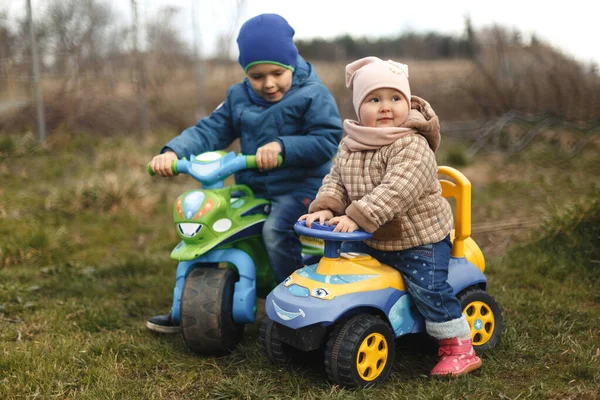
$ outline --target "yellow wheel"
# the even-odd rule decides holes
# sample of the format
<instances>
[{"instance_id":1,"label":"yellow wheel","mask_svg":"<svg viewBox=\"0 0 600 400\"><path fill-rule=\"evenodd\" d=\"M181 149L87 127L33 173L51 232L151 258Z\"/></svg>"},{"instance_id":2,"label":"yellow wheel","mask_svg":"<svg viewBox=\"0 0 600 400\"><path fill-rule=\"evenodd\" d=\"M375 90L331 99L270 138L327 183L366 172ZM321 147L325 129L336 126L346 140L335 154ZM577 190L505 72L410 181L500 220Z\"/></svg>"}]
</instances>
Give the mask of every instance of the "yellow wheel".
<instances>
[{"instance_id":1,"label":"yellow wheel","mask_svg":"<svg viewBox=\"0 0 600 400\"><path fill-rule=\"evenodd\" d=\"M360 345L356 359L356 366L360 377L366 381L372 381L380 376L388 360L388 344L384 336L379 333L372 333L364 339Z\"/></svg>"},{"instance_id":2,"label":"yellow wheel","mask_svg":"<svg viewBox=\"0 0 600 400\"><path fill-rule=\"evenodd\" d=\"M473 340L473 345L480 346L488 342L493 334L495 326L495 320L490 308L486 303L475 301L476 302L469 303L463 311L471 328L471 333Z\"/></svg>"},{"instance_id":3,"label":"yellow wheel","mask_svg":"<svg viewBox=\"0 0 600 400\"><path fill-rule=\"evenodd\" d=\"M473 345L476 350L488 350L492 348L499 342L502 328L502 320L501 311L497 303L491 295L480 289L471 289L458 296L464 313L470 328Z\"/></svg>"},{"instance_id":4,"label":"yellow wheel","mask_svg":"<svg viewBox=\"0 0 600 400\"><path fill-rule=\"evenodd\" d=\"M361 314L339 324L331 334L326 346L325 357L325 365L329 379L335 383L347 387L363 387L376 385L384 381L390 373L394 361L395 337L391 328L387 322L368 314Z\"/></svg>"}]
</instances>

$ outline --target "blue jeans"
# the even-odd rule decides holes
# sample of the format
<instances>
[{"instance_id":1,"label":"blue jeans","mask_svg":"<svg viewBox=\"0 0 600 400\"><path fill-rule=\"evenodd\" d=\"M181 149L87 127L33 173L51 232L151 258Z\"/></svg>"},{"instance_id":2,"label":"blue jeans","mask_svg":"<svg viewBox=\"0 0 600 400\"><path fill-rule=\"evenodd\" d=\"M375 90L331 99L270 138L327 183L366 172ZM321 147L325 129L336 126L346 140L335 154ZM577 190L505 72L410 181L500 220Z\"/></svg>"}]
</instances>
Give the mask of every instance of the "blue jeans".
<instances>
[{"instance_id":1,"label":"blue jeans","mask_svg":"<svg viewBox=\"0 0 600 400\"><path fill-rule=\"evenodd\" d=\"M283 195L270 198L271 204L271 211L263 227L263 241L265 245L270 264L274 272L278 284L290 275L297 269L303 267L303 261L301 253L302 247L298 236L295 232L293 226L300 216L308 212L308 206L313 199L304 196L294 195Z\"/></svg>"},{"instance_id":2,"label":"blue jeans","mask_svg":"<svg viewBox=\"0 0 600 400\"><path fill-rule=\"evenodd\" d=\"M383 263L392 266L402 274L407 289L416 307L426 320L436 323L441 323L462 318L462 312L459 301L453 294L453 289L447 282L451 245L449 236L439 242L399 251L382 251L374 249L361 242L345 242L342 246L341 251L367 253Z\"/></svg>"}]
</instances>

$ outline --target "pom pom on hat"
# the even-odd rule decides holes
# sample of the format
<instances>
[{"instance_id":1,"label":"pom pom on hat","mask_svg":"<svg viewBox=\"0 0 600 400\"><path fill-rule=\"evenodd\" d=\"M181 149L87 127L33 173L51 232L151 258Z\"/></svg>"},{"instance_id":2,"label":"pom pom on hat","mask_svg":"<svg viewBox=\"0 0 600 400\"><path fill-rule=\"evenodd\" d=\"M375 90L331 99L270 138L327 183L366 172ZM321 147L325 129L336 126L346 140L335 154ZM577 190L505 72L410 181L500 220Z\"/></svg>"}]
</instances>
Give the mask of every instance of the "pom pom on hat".
<instances>
[{"instance_id":1,"label":"pom pom on hat","mask_svg":"<svg viewBox=\"0 0 600 400\"><path fill-rule=\"evenodd\" d=\"M357 116L359 116L359 110L360 106L369 93L376 89L385 88L392 88L397 90L404 95L410 108L411 100L411 93L408 78L408 66L391 60L384 61L376 57L366 57L353 62L346 66L346 86L353 90L353 104Z\"/></svg>"},{"instance_id":2,"label":"pom pom on hat","mask_svg":"<svg viewBox=\"0 0 600 400\"><path fill-rule=\"evenodd\" d=\"M261 14L246 21L242 26L238 35L237 40L239 51L239 56L238 60L246 73L252 65L259 64L269 63L282 66L293 71L296 66L298 51L293 41L294 30L282 16L275 14Z\"/></svg>"}]
</instances>

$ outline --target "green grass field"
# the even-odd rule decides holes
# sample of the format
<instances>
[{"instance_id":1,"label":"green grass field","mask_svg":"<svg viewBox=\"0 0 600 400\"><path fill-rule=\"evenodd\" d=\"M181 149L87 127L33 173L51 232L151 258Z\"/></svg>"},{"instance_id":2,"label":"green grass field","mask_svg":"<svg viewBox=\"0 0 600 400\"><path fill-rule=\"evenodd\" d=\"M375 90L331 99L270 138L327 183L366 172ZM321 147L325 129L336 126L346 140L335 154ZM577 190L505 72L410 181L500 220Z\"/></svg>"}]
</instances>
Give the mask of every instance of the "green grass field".
<instances>
[{"instance_id":1,"label":"green grass field","mask_svg":"<svg viewBox=\"0 0 600 400\"><path fill-rule=\"evenodd\" d=\"M317 361L287 368L275 367L261 354L258 344L258 323L247 328L242 345L230 356L216 358L190 355L179 336L160 336L149 333L144 326L148 317L169 311L176 265L168 256L178 240L171 219L171 205L178 194L196 184L184 175L173 179L149 178L145 172L146 163L170 135L158 133L141 141L122 137L103 138L53 133L46 148L40 148L32 135L0 135L0 399L372 399L598 399L600 383L600 180L598 176L598 147L591 144L573 157L552 144L541 141L511 157L480 152L467 166L459 167L473 182L473 210L474 236L486 255L489 291L502 306L505 327L499 347L483 356L483 369L455 380L431 379L427 374L437 359L435 346L420 336L399 339L394 370L383 386L364 390L348 390L326 383L324 367ZM537 221L532 224L502 225L502 221ZM446 159L445 142L438 157L442 165Z\"/></svg>"}]
</instances>

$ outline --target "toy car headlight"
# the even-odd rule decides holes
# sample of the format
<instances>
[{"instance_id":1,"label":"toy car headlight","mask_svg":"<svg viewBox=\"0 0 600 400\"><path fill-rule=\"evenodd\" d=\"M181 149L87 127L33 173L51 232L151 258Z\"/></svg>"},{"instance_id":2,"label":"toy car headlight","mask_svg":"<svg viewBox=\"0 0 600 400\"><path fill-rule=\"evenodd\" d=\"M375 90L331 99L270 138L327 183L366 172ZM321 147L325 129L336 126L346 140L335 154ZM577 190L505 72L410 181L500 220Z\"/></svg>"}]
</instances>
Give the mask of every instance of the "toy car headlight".
<instances>
[{"instance_id":1,"label":"toy car headlight","mask_svg":"<svg viewBox=\"0 0 600 400\"><path fill-rule=\"evenodd\" d=\"M311 295L314 297L321 298L325 298L329 296L329 293L326 289L322 288L316 288L311 291Z\"/></svg>"},{"instance_id":2,"label":"toy car headlight","mask_svg":"<svg viewBox=\"0 0 600 400\"><path fill-rule=\"evenodd\" d=\"M284 286L286 286L286 287L290 285L292 281L290 276L288 276L283 282Z\"/></svg>"}]
</instances>

